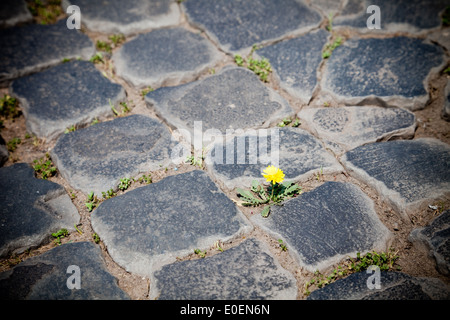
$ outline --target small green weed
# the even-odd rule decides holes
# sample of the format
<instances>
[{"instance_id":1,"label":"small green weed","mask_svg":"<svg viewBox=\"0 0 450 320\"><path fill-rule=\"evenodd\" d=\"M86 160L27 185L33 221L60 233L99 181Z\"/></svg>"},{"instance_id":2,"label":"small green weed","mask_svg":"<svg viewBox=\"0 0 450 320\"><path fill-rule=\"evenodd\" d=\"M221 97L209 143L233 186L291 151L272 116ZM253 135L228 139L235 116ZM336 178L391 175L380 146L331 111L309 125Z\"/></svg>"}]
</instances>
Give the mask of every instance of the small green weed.
<instances>
[{"instance_id":1,"label":"small green weed","mask_svg":"<svg viewBox=\"0 0 450 320\"><path fill-rule=\"evenodd\" d=\"M44 157L33 161L34 165L32 166L39 178L46 179L55 175L57 171L56 166L55 168L48 153L46 153Z\"/></svg>"},{"instance_id":2,"label":"small green weed","mask_svg":"<svg viewBox=\"0 0 450 320\"><path fill-rule=\"evenodd\" d=\"M62 229L61 229L57 232L56 233L52 233L51 236L55 238L54 243L58 245L61 245L61 238L67 237L69 234L68 230L64 228Z\"/></svg>"},{"instance_id":3,"label":"small green weed","mask_svg":"<svg viewBox=\"0 0 450 320\"><path fill-rule=\"evenodd\" d=\"M205 258L207 253L206 251L202 251L199 249L195 249L194 252L196 254L200 257L203 258Z\"/></svg>"},{"instance_id":4,"label":"small green weed","mask_svg":"<svg viewBox=\"0 0 450 320\"><path fill-rule=\"evenodd\" d=\"M0 100L0 116L5 119L14 119L20 116L21 112L18 106L19 105L18 100L6 94Z\"/></svg>"},{"instance_id":5,"label":"small green weed","mask_svg":"<svg viewBox=\"0 0 450 320\"><path fill-rule=\"evenodd\" d=\"M75 193L75 192L72 191L74 190L69 190L69 195L72 200L76 199L77 197Z\"/></svg>"},{"instance_id":6,"label":"small green weed","mask_svg":"<svg viewBox=\"0 0 450 320\"><path fill-rule=\"evenodd\" d=\"M320 171L316 174L316 178L318 182L319 181L322 180L323 182L323 167L321 165Z\"/></svg>"},{"instance_id":7,"label":"small green weed","mask_svg":"<svg viewBox=\"0 0 450 320\"><path fill-rule=\"evenodd\" d=\"M7 148L9 152L13 152L17 149L17 145L21 144L21 139L17 137L15 137L10 140L10 141L7 142Z\"/></svg>"},{"instance_id":8,"label":"small green weed","mask_svg":"<svg viewBox=\"0 0 450 320\"><path fill-rule=\"evenodd\" d=\"M125 191L130 186L132 182L130 178L124 178L120 179L120 184L119 182L118 188L123 191Z\"/></svg>"},{"instance_id":9,"label":"small green weed","mask_svg":"<svg viewBox=\"0 0 450 320\"><path fill-rule=\"evenodd\" d=\"M326 45L325 49L322 54L323 59L326 59L330 57L332 52L338 47L342 44L342 39L341 37L337 37L335 41L333 43L329 44Z\"/></svg>"},{"instance_id":10,"label":"small green weed","mask_svg":"<svg viewBox=\"0 0 450 320\"><path fill-rule=\"evenodd\" d=\"M258 75L263 82L268 82L268 77L269 75L272 71L270 63L268 59L263 58L259 60L254 59L250 57L249 62L248 69L252 70L256 75Z\"/></svg>"},{"instance_id":11,"label":"small green weed","mask_svg":"<svg viewBox=\"0 0 450 320\"><path fill-rule=\"evenodd\" d=\"M443 26L450 26L450 6L447 6L444 11L442 17L442 22Z\"/></svg>"},{"instance_id":12,"label":"small green weed","mask_svg":"<svg viewBox=\"0 0 450 320\"><path fill-rule=\"evenodd\" d=\"M83 232L78 228L76 224L74 224L74 227L79 234L82 235L83 235Z\"/></svg>"},{"instance_id":13,"label":"small green weed","mask_svg":"<svg viewBox=\"0 0 450 320\"><path fill-rule=\"evenodd\" d=\"M243 66L245 61L244 60L241 55L235 55L235 62L238 66L242 67Z\"/></svg>"},{"instance_id":14,"label":"small green weed","mask_svg":"<svg viewBox=\"0 0 450 320\"><path fill-rule=\"evenodd\" d=\"M117 110L113 104L112 103L110 99L109 100L109 104L111 109L115 116L120 117L124 116L126 113L130 112L130 108L126 102L119 102L119 104L121 107L121 112L117 111Z\"/></svg>"},{"instance_id":15,"label":"small green weed","mask_svg":"<svg viewBox=\"0 0 450 320\"><path fill-rule=\"evenodd\" d=\"M218 240L214 242L213 247L215 249L221 252L225 252L224 251L222 247L222 245L220 240Z\"/></svg>"},{"instance_id":16,"label":"small green weed","mask_svg":"<svg viewBox=\"0 0 450 320\"><path fill-rule=\"evenodd\" d=\"M188 156L185 162L190 164L194 166L202 167L203 161L204 160L200 157L197 158L197 159L193 156Z\"/></svg>"},{"instance_id":17,"label":"small green weed","mask_svg":"<svg viewBox=\"0 0 450 320\"><path fill-rule=\"evenodd\" d=\"M100 238L97 233L93 233L92 236L93 239L96 244L98 244L100 242Z\"/></svg>"},{"instance_id":18,"label":"small green weed","mask_svg":"<svg viewBox=\"0 0 450 320\"><path fill-rule=\"evenodd\" d=\"M98 63L102 63L106 62L104 60L103 54L102 56L101 52L97 52L95 55L90 58L90 62L94 63L94 64Z\"/></svg>"}]
</instances>

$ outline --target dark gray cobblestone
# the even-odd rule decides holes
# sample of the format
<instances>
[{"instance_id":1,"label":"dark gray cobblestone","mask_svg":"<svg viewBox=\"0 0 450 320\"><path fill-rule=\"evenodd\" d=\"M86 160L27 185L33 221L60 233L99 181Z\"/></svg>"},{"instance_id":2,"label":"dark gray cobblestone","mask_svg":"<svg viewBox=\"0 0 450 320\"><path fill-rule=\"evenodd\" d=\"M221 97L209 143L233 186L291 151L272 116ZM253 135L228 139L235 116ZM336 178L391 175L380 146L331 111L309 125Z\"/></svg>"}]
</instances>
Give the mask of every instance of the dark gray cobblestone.
<instances>
[{"instance_id":1,"label":"dark gray cobblestone","mask_svg":"<svg viewBox=\"0 0 450 320\"><path fill-rule=\"evenodd\" d=\"M14 27L0 30L0 57L0 81L11 80L43 69L60 63L64 59L71 59L75 58L90 59L95 52L95 48L93 42L84 34L75 29L70 30L66 27L66 20L62 20L53 25L42 25L34 24L18 27Z\"/></svg>"},{"instance_id":2,"label":"dark gray cobblestone","mask_svg":"<svg viewBox=\"0 0 450 320\"><path fill-rule=\"evenodd\" d=\"M295 299L297 292L295 280L291 274L282 269L260 241L249 239L239 245L223 253L204 259L170 264L155 273L156 282L149 296L163 300L259 300L283 299L288 300Z\"/></svg>"}]
</instances>

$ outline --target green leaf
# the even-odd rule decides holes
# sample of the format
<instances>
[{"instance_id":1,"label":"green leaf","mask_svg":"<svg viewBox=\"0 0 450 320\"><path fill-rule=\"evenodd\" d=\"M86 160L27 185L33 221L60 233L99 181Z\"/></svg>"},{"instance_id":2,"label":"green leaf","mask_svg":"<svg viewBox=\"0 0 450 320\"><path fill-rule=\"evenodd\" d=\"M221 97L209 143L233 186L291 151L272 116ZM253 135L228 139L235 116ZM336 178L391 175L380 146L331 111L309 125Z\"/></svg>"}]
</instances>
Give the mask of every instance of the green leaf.
<instances>
[{"instance_id":1,"label":"green leaf","mask_svg":"<svg viewBox=\"0 0 450 320\"><path fill-rule=\"evenodd\" d=\"M265 207L264 208L261 213L261 215L263 218L267 218L270 212L270 205L268 205Z\"/></svg>"},{"instance_id":2,"label":"green leaf","mask_svg":"<svg viewBox=\"0 0 450 320\"><path fill-rule=\"evenodd\" d=\"M256 197L253 193L248 190L244 190L244 189L239 188L236 190L239 196L244 200L243 205L246 206L250 206L248 205L255 206L260 205L267 202L267 201Z\"/></svg>"},{"instance_id":3,"label":"green leaf","mask_svg":"<svg viewBox=\"0 0 450 320\"><path fill-rule=\"evenodd\" d=\"M301 187L296 184L292 184L292 185L285 189L284 194L286 195L290 195L298 191L301 191Z\"/></svg>"},{"instance_id":4,"label":"green leaf","mask_svg":"<svg viewBox=\"0 0 450 320\"><path fill-rule=\"evenodd\" d=\"M259 192L261 188L261 187L260 183L256 180L254 180L252 181L251 190L255 192Z\"/></svg>"}]
</instances>

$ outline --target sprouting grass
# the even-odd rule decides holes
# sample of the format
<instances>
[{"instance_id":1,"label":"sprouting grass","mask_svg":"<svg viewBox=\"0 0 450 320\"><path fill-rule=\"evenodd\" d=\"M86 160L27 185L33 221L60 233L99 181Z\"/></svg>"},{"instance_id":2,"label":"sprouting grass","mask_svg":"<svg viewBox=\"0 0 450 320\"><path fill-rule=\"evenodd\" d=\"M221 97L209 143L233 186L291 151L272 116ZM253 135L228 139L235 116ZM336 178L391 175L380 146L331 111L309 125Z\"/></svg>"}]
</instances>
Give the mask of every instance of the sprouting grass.
<instances>
[{"instance_id":1,"label":"sprouting grass","mask_svg":"<svg viewBox=\"0 0 450 320\"><path fill-rule=\"evenodd\" d=\"M97 40L96 45L97 49L101 51L108 52L106 53L110 53L112 52L112 48L111 46L108 42L104 41Z\"/></svg>"},{"instance_id":2,"label":"sprouting grass","mask_svg":"<svg viewBox=\"0 0 450 320\"><path fill-rule=\"evenodd\" d=\"M7 144L7 148L9 152L14 152L17 148L17 144L18 146L21 142L21 139L16 137L15 137L8 141Z\"/></svg>"},{"instance_id":3,"label":"sprouting grass","mask_svg":"<svg viewBox=\"0 0 450 320\"><path fill-rule=\"evenodd\" d=\"M260 184L257 180L253 180L250 190L239 188L238 187L236 191L238 195L242 200L242 206L255 206L266 205L262 211L261 216L266 218L270 213L270 209L272 204L279 205L288 198L293 197L302 193L302 189L299 185L292 182L286 182L272 184L265 190L264 186Z\"/></svg>"},{"instance_id":4,"label":"sprouting grass","mask_svg":"<svg viewBox=\"0 0 450 320\"><path fill-rule=\"evenodd\" d=\"M122 34L114 34L108 37L108 39L112 42L114 46L116 46L124 42L125 40L125 36Z\"/></svg>"},{"instance_id":5,"label":"sprouting grass","mask_svg":"<svg viewBox=\"0 0 450 320\"><path fill-rule=\"evenodd\" d=\"M54 243L58 245L61 245L61 238L67 237L69 234L68 230L64 228L62 229L61 229L55 233L50 234L55 238Z\"/></svg>"},{"instance_id":6,"label":"sprouting grass","mask_svg":"<svg viewBox=\"0 0 450 320\"><path fill-rule=\"evenodd\" d=\"M5 119L13 119L18 117L22 114L18 106L18 100L12 97L7 94L5 94L0 100L0 116Z\"/></svg>"},{"instance_id":7,"label":"sprouting grass","mask_svg":"<svg viewBox=\"0 0 450 320\"><path fill-rule=\"evenodd\" d=\"M293 120L289 117L287 118L285 118L276 125L279 127L285 127L291 125L293 127L298 127L301 123L300 124L300 119L296 118Z\"/></svg>"},{"instance_id":8,"label":"sprouting grass","mask_svg":"<svg viewBox=\"0 0 450 320\"><path fill-rule=\"evenodd\" d=\"M120 182L118 186L119 190L124 191L131 185L132 181L130 178L123 178L119 180L121 181Z\"/></svg>"},{"instance_id":9,"label":"sprouting grass","mask_svg":"<svg viewBox=\"0 0 450 320\"><path fill-rule=\"evenodd\" d=\"M141 91L141 95L143 98L150 92L154 91L154 89L152 87L148 86L148 87L144 89Z\"/></svg>"},{"instance_id":10,"label":"sprouting grass","mask_svg":"<svg viewBox=\"0 0 450 320\"><path fill-rule=\"evenodd\" d=\"M45 1L37 0L32 1L27 1L27 5L30 12L38 23L46 25L48 24L52 24L56 22L58 18L63 12L61 9L61 0L49 0Z\"/></svg>"},{"instance_id":11,"label":"sprouting grass","mask_svg":"<svg viewBox=\"0 0 450 320\"><path fill-rule=\"evenodd\" d=\"M342 44L342 39L341 37L337 37L335 41L333 43L329 44L327 44L322 54L323 59L325 59L329 58L334 50Z\"/></svg>"},{"instance_id":12,"label":"sprouting grass","mask_svg":"<svg viewBox=\"0 0 450 320\"><path fill-rule=\"evenodd\" d=\"M44 158L37 159L33 161L34 165L32 166L39 178L46 179L55 175L57 171L56 167L54 167L49 154L47 152Z\"/></svg>"},{"instance_id":13,"label":"sprouting grass","mask_svg":"<svg viewBox=\"0 0 450 320\"><path fill-rule=\"evenodd\" d=\"M257 75L259 76L260 80L264 82L268 82L268 75L272 72L272 68L270 63L268 59L264 58L258 59L253 59L253 52L259 48L255 45L254 45L248 58L248 60L243 58L241 55L235 55L235 62L238 66L242 67L246 67Z\"/></svg>"},{"instance_id":14,"label":"sprouting grass","mask_svg":"<svg viewBox=\"0 0 450 320\"><path fill-rule=\"evenodd\" d=\"M94 56L90 58L90 62L95 63L93 64L99 63L103 63L105 62L102 54L100 53L102 52L97 52Z\"/></svg>"}]
</instances>

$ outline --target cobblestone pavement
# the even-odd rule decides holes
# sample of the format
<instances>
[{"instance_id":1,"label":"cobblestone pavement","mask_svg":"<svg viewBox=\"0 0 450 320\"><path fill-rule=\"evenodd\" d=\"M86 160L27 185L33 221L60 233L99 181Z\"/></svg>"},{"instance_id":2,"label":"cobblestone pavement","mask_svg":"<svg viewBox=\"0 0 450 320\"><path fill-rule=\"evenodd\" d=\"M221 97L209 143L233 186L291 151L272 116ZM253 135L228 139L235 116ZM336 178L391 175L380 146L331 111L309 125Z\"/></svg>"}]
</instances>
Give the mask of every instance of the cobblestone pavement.
<instances>
[{"instance_id":1,"label":"cobblestone pavement","mask_svg":"<svg viewBox=\"0 0 450 320\"><path fill-rule=\"evenodd\" d=\"M258 0L186 0L182 1L160 0L106 1L96 0L7 1L0 3L0 81L1 85L0 190L0 296L4 299L269 299L450 299L450 93L450 1ZM261 175L268 164L276 164L285 174L284 180L301 186L280 204L271 206L269 216L262 215L265 205L245 207L242 192L256 196L271 185Z\"/></svg>"}]
</instances>

